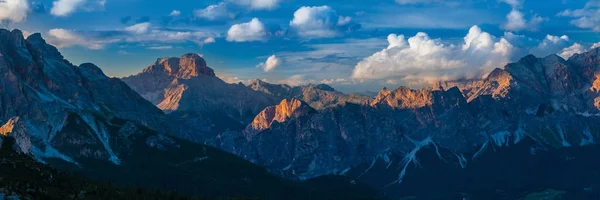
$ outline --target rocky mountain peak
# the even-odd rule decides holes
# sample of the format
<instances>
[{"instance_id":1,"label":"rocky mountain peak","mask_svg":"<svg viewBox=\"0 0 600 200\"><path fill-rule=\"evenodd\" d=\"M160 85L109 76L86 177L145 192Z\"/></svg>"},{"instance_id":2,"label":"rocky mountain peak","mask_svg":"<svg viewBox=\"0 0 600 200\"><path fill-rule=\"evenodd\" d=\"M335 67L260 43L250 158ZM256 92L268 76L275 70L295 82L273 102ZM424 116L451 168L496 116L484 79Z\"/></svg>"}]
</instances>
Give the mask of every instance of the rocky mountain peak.
<instances>
[{"instance_id":1,"label":"rocky mountain peak","mask_svg":"<svg viewBox=\"0 0 600 200\"><path fill-rule=\"evenodd\" d=\"M96 80L101 79L108 78L100 68L94 64L90 63L84 63L79 66L79 68L80 70L84 76L92 80Z\"/></svg>"},{"instance_id":2,"label":"rocky mountain peak","mask_svg":"<svg viewBox=\"0 0 600 200\"><path fill-rule=\"evenodd\" d=\"M375 101L373 102L378 102L385 98L387 96L392 92L386 88L388 87L384 87L378 94L376 97Z\"/></svg>"},{"instance_id":3,"label":"rocky mountain peak","mask_svg":"<svg viewBox=\"0 0 600 200\"><path fill-rule=\"evenodd\" d=\"M258 114L252 122L244 131L246 134L250 134L259 132L270 128L273 123L277 122L281 123L286 121L291 118L296 118L305 115L309 113L313 110L309 105L297 99L294 98L290 99L284 99L277 105L268 107Z\"/></svg>"},{"instance_id":4,"label":"rocky mountain peak","mask_svg":"<svg viewBox=\"0 0 600 200\"><path fill-rule=\"evenodd\" d=\"M164 58L160 58L152 65L142 71L143 73L165 74L171 77L183 79L190 79L202 75L206 76L215 77L215 74L213 69L207 66L206 62L200 55L193 53L189 53L177 58L178 57Z\"/></svg>"},{"instance_id":5,"label":"rocky mountain peak","mask_svg":"<svg viewBox=\"0 0 600 200\"><path fill-rule=\"evenodd\" d=\"M64 59L64 58L57 48L51 45L47 44L45 40L42 37L40 33L34 33L27 37L26 41L30 44L30 46L34 53L35 54L46 57L51 57L60 60Z\"/></svg>"}]
</instances>

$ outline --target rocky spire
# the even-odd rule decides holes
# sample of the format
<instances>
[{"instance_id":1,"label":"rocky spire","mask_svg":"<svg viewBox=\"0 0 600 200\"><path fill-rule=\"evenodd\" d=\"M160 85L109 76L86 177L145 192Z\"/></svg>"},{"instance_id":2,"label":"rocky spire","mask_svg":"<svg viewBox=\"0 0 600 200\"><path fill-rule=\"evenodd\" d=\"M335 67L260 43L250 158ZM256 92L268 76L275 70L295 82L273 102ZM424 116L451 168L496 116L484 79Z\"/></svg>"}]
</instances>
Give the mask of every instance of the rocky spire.
<instances>
[{"instance_id":1,"label":"rocky spire","mask_svg":"<svg viewBox=\"0 0 600 200\"><path fill-rule=\"evenodd\" d=\"M193 53L189 53L184 55L179 58L175 57L167 58L160 58L152 65L142 71L142 73L148 73L159 74L164 73L171 77L183 79L190 79L202 75L206 76L215 77L214 70L207 66L206 62L200 55Z\"/></svg>"}]
</instances>

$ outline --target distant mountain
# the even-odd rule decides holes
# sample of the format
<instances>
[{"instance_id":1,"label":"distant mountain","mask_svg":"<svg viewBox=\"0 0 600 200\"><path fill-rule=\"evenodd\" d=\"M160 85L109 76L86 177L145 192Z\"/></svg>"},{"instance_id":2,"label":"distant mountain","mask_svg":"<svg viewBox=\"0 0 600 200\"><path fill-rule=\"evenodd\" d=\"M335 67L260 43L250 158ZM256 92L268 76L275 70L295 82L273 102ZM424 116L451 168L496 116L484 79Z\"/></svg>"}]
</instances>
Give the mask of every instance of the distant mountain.
<instances>
[{"instance_id":1,"label":"distant mountain","mask_svg":"<svg viewBox=\"0 0 600 200\"><path fill-rule=\"evenodd\" d=\"M202 142L221 132L231 129L240 131L257 114L266 107L276 104L280 99L273 96L252 90L242 84L229 84L215 76L213 69L209 68L203 58L196 54L189 53L177 58L159 58L156 62L139 73L122 79L126 83L133 89L168 114L174 133L179 137L193 141Z\"/></svg>"},{"instance_id":2,"label":"distant mountain","mask_svg":"<svg viewBox=\"0 0 600 200\"><path fill-rule=\"evenodd\" d=\"M50 190L63 190L53 192L73 194L72 188L54 187L52 180L44 182L32 178L47 178L49 174L29 174L33 166L33 173L44 173L49 170L44 166L31 164L31 159L62 171L66 171L94 179L131 186L171 190L187 195L200 195L211 198L224 197L254 197L268 199L329 199L371 197L380 198L379 193L350 178L334 176L321 177L307 182L298 182L281 179L268 173L262 168L235 156L213 148L173 137L182 135L178 131L187 125L174 125L171 116L165 114L119 79L106 77L99 67L92 64L73 65L62 57L56 48L46 43L39 34L33 34L25 40L20 30L8 31L0 28L0 146L21 153L17 156L0 158L0 174L18 172L1 168L9 165L15 168L23 168L23 174L11 174L10 179L3 175L0 179L0 197L4 198L5 191L21 196L45 199L43 195ZM187 86L178 84L191 82L209 84L206 90L198 89L188 95L197 95L201 92L212 92L218 89L248 91L247 96L260 93L243 86L228 85L215 78L211 69L203 66L203 61L199 56L190 54L180 59L159 60L156 65L145 71L148 77L158 73L155 81L145 82L144 86L151 87L166 78L175 84L166 93L178 93L177 88L183 88L183 97L179 102L177 95L167 96L175 98L161 101L167 111L184 108L212 109L201 101L187 102ZM222 105L224 110L250 112L253 107L240 106L238 111L227 104L246 101L229 100L222 96L201 99ZM317 188L313 185L336 185L329 188ZM24 159L23 162L7 158ZM22 185L22 180L27 180L27 185ZM232 112L232 117L241 117ZM84 195L86 191L77 191ZM263 102L251 100L258 104Z\"/></svg>"},{"instance_id":3,"label":"distant mountain","mask_svg":"<svg viewBox=\"0 0 600 200\"><path fill-rule=\"evenodd\" d=\"M336 90L330 86L325 84L311 84L304 86L294 86L294 87L284 84L272 84L256 79L251 82L248 86L254 90L262 92L282 99L295 98L303 101L307 103L312 107L318 110L345 104L346 103L354 103L358 104L365 103L372 99L370 97L358 94L345 94Z\"/></svg>"},{"instance_id":4,"label":"distant mountain","mask_svg":"<svg viewBox=\"0 0 600 200\"><path fill-rule=\"evenodd\" d=\"M560 183L567 180L566 174L599 174L600 170L586 167L597 165L592 160L600 133L600 98L597 78L600 73L600 48L589 52L575 55L567 61L556 55L539 58L530 55L490 73L485 79L442 82L433 87L421 89L399 88L395 90L382 89L373 101L357 104L352 103L311 111L307 109L288 109L289 102L302 101L291 99L277 106L268 108L255 118L253 123L240 132L226 132L219 135L215 145L253 162L267 167L271 172L290 177L309 178L326 174L344 174L354 176L397 197L407 195L424 196L448 186L441 184L430 190L416 190L413 184L428 188L424 181L437 181L435 176L424 174L431 173L440 175L440 181L447 180L465 181L451 192L463 191L473 193L501 189L505 191L508 199L518 198L526 192L534 192L548 188L563 189L572 193L578 191ZM524 162L525 158L549 165L554 164L570 167L559 172L551 170L535 172L541 177L556 176L564 177L550 180L545 184L534 183L535 180L524 180L517 178L544 167L518 166L515 162ZM492 180L505 180L501 185L488 185L477 190L468 181L469 176L460 177L440 174L446 171L453 173L465 168L461 173L483 173ZM515 163L515 168L498 169L481 167L505 162ZM420 158L427 159L427 163L445 163L443 169L430 165L419 165ZM581 188L599 183L591 178L576 184ZM520 181L537 186L529 188L509 188ZM285 91L269 85L258 90L274 93ZM522 170L514 177L497 175L493 173L510 173L507 169ZM417 171L413 165L424 166L425 170ZM379 178L370 177L372 173L381 174ZM416 173L424 177L410 175ZM433 152L425 155L420 152Z\"/></svg>"}]
</instances>

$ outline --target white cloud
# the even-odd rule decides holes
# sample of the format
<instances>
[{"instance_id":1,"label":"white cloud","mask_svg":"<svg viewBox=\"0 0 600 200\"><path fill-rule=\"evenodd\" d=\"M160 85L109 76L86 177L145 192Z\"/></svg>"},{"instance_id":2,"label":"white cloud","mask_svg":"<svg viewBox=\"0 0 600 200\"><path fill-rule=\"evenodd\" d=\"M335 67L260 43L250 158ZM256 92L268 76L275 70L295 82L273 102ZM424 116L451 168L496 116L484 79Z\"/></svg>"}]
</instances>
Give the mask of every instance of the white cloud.
<instances>
[{"instance_id":1,"label":"white cloud","mask_svg":"<svg viewBox=\"0 0 600 200\"><path fill-rule=\"evenodd\" d=\"M53 5L50 11L52 15L59 16L67 16L72 13L79 7L83 6L85 4L85 0L58 0L53 2Z\"/></svg>"},{"instance_id":2,"label":"white cloud","mask_svg":"<svg viewBox=\"0 0 600 200\"><path fill-rule=\"evenodd\" d=\"M29 11L29 5L27 0L3 0L1 1L0 2L0 22L3 21L21 22L25 20Z\"/></svg>"},{"instance_id":3,"label":"white cloud","mask_svg":"<svg viewBox=\"0 0 600 200\"><path fill-rule=\"evenodd\" d=\"M565 35L558 37L560 36L547 35L539 44L531 49L530 52L532 54L539 57L544 57L551 54L555 54L560 52L565 48L569 47L571 44L569 37Z\"/></svg>"},{"instance_id":4,"label":"white cloud","mask_svg":"<svg viewBox=\"0 0 600 200\"><path fill-rule=\"evenodd\" d=\"M395 0L395 2L401 5L421 4L442 3L442 4L451 5L458 5L459 3L459 2L451 0Z\"/></svg>"},{"instance_id":5,"label":"white cloud","mask_svg":"<svg viewBox=\"0 0 600 200\"><path fill-rule=\"evenodd\" d=\"M527 23L525 19L524 18L523 13L515 9L513 9L506 17L507 21L504 25L504 29L507 30L516 31L524 29L527 27Z\"/></svg>"},{"instance_id":6,"label":"white cloud","mask_svg":"<svg viewBox=\"0 0 600 200\"><path fill-rule=\"evenodd\" d=\"M269 57L268 58L265 62L263 62L256 66L259 68L261 68L266 72L270 72L274 70L277 67L282 64L282 62L279 58L274 55L273 55Z\"/></svg>"},{"instance_id":7,"label":"white cloud","mask_svg":"<svg viewBox=\"0 0 600 200\"><path fill-rule=\"evenodd\" d=\"M529 30L536 30L540 23L544 21L544 18L543 18L536 14L532 17L529 21L525 19L524 14L520 11L516 9L514 9L506 16L506 20L507 20L503 26L504 30L514 31L518 31L526 29Z\"/></svg>"},{"instance_id":8,"label":"white cloud","mask_svg":"<svg viewBox=\"0 0 600 200\"><path fill-rule=\"evenodd\" d=\"M290 29L301 37L308 38L329 38L339 36L343 30L348 28L346 26L353 20L349 17L339 16L335 10L327 6L310 7L304 6L295 11L294 17L290 23Z\"/></svg>"},{"instance_id":9,"label":"white cloud","mask_svg":"<svg viewBox=\"0 0 600 200\"><path fill-rule=\"evenodd\" d=\"M282 1L280 0L232 0L233 3L244 6L248 6L252 9L257 10L271 10L277 8L279 3Z\"/></svg>"},{"instance_id":10,"label":"white cloud","mask_svg":"<svg viewBox=\"0 0 600 200\"><path fill-rule=\"evenodd\" d=\"M498 1L503 2L507 4L508 4L514 8L518 7L522 5L522 0L500 0Z\"/></svg>"},{"instance_id":11,"label":"white cloud","mask_svg":"<svg viewBox=\"0 0 600 200\"><path fill-rule=\"evenodd\" d=\"M600 32L600 1L596 1L592 0L587 3L582 9L570 10L565 10L557 14L559 15L557 16L570 17L574 19L569 22L573 25L579 28L586 29L590 29L597 32Z\"/></svg>"},{"instance_id":12,"label":"white cloud","mask_svg":"<svg viewBox=\"0 0 600 200\"><path fill-rule=\"evenodd\" d=\"M174 10L168 15L174 17L182 15L180 14L182 13L178 10Z\"/></svg>"},{"instance_id":13,"label":"white cloud","mask_svg":"<svg viewBox=\"0 0 600 200\"><path fill-rule=\"evenodd\" d=\"M166 45L168 46L157 46L149 47L146 49L155 50L166 50L171 49L174 47L170 45Z\"/></svg>"},{"instance_id":14,"label":"white cloud","mask_svg":"<svg viewBox=\"0 0 600 200\"><path fill-rule=\"evenodd\" d=\"M522 4L522 0L499 0L500 2L504 2L512 7L512 9L506 17L506 22L502 26L503 30L514 31L518 31L526 29L532 31L536 30L540 23L544 21L545 19L536 14L533 15L530 20L525 20L525 14L519 10Z\"/></svg>"},{"instance_id":15,"label":"white cloud","mask_svg":"<svg viewBox=\"0 0 600 200\"><path fill-rule=\"evenodd\" d=\"M107 0L54 0L50 13L55 16L63 17L67 16L71 14L79 9L87 11L103 10L106 4Z\"/></svg>"},{"instance_id":16,"label":"white cloud","mask_svg":"<svg viewBox=\"0 0 600 200\"><path fill-rule=\"evenodd\" d=\"M125 28L126 31L131 32L137 34L143 34L148 32L149 28L151 25L151 23L147 22L142 22L144 23L139 23Z\"/></svg>"},{"instance_id":17,"label":"white cloud","mask_svg":"<svg viewBox=\"0 0 600 200\"><path fill-rule=\"evenodd\" d=\"M205 44L215 43L216 41L214 37L209 37L203 40L204 45Z\"/></svg>"},{"instance_id":18,"label":"white cloud","mask_svg":"<svg viewBox=\"0 0 600 200\"><path fill-rule=\"evenodd\" d=\"M258 18L253 18L250 22L238 24L231 26L227 33L227 41L239 42L258 41L266 41L268 35L264 25Z\"/></svg>"},{"instance_id":19,"label":"white cloud","mask_svg":"<svg viewBox=\"0 0 600 200\"><path fill-rule=\"evenodd\" d=\"M558 55L565 59L569 59L572 55L581 53L585 52L585 48L580 44L579 43L575 43L569 47L563 49Z\"/></svg>"},{"instance_id":20,"label":"white cloud","mask_svg":"<svg viewBox=\"0 0 600 200\"><path fill-rule=\"evenodd\" d=\"M441 80L460 78L479 78L496 67L500 67L508 62L514 47L504 38L496 38L488 33L482 31L478 26L473 26L464 38L464 43L459 46L446 44L439 39L432 39L425 33L421 32L412 37L406 39L404 35L398 35L392 34L388 36L389 46L385 49L372 55L364 59L355 66L352 77L359 79L368 79L399 78L410 84Z\"/></svg>"},{"instance_id":21,"label":"white cloud","mask_svg":"<svg viewBox=\"0 0 600 200\"><path fill-rule=\"evenodd\" d=\"M49 37L46 38L50 44L52 44L60 48L73 46L77 45L78 46L83 46L89 49L96 50L102 49L104 45L108 41L93 40L82 36L72 31L64 29L52 29L48 31Z\"/></svg>"},{"instance_id":22,"label":"white cloud","mask_svg":"<svg viewBox=\"0 0 600 200\"><path fill-rule=\"evenodd\" d=\"M224 2L222 2L214 5L210 5L203 9L200 9L194 10L194 16L205 19L210 20L222 20L231 19L235 18L235 13L231 12L228 7L228 3Z\"/></svg>"}]
</instances>

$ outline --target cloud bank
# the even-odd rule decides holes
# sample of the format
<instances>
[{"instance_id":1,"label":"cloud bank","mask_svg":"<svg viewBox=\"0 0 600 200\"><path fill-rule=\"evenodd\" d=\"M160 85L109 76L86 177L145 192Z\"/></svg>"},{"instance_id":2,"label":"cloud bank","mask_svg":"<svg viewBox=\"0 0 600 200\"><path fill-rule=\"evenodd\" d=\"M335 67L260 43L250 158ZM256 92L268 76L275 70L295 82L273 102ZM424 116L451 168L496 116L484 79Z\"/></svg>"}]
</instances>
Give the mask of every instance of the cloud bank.
<instances>
[{"instance_id":1,"label":"cloud bank","mask_svg":"<svg viewBox=\"0 0 600 200\"><path fill-rule=\"evenodd\" d=\"M537 40L508 32L501 37L496 37L482 30L477 26L472 26L461 43L457 44L439 39L431 39L427 33L421 32L409 38L403 35L390 34L387 39L388 47L360 61L355 67L352 74L352 78L363 80L370 79L399 79L408 84L426 84L437 81L452 80L463 78L482 78L495 68L501 68L506 64L528 54L533 54L538 57L542 57L552 54L557 54L566 59L576 53L583 53L587 49L581 44L571 42L568 36L558 36L548 35L542 40Z\"/></svg>"}]
</instances>

